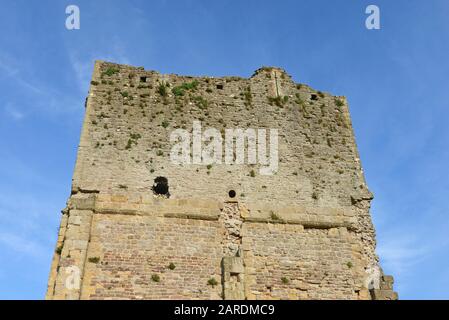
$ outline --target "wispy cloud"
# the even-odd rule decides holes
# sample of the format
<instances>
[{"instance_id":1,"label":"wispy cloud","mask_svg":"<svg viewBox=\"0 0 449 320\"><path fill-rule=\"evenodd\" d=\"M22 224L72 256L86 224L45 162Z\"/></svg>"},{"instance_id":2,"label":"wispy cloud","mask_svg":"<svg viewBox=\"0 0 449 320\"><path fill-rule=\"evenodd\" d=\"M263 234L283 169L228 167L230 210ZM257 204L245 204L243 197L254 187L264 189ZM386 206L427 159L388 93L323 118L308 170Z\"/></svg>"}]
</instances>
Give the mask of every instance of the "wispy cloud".
<instances>
[{"instance_id":1,"label":"wispy cloud","mask_svg":"<svg viewBox=\"0 0 449 320\"><path fill-rule=\"evenodd\" d=\"M37 258L48 257L48 248L45 247L39 244L34 240L23 237L16 233L0 232L0 243L19 253L20 253Z\"/></svg>"},{"instance_id":2,"label":"wispy cloud","mask_svg":"<svg viewBox=\"0 0 449 320\"><path fill-rule=\"evenodd\" d=\"M54 83L50 85L40 78L33 75L33 68L27 69L26 63L20 61L19 59L0 51L0 70L3 71L3 75L8 79L7 83L13 83L15 88L19 88L20 95L14 95L10 97L6 95L2 98L6 99L5 112L11 117L16 120L22 120L26 115L37 112L40 113L44 112L50 115L59 115L78 110L81 110L82 99L74 95L70 92L63 92L56 88ZM22 102L21 108L17 107L20 101ZM25 72L22 70L27 70L25 78Z\"/></svg>"},{"instance_id":3,"label":"wispy cloud","mask_svg":"<svg viewBox=\"0 0 449 320\"><path fill-rule=\"evenodd\" d=\"M394 238L386 239L382 242L382 245L378 246L377 251L383 262L383 266L395 275L399 275L404 276L409 273L412 272L414 267L425 259L434 249L434 247L420 243L423 242L414 237L398 239L396 235Z\"/></svg>"},{"instance_id":4,"label":"wispy cloud","mask_svg":"<svg viewBox=\"0 0 449 320\"><path fill-rule=\"evenodd\" d=\"M119 63L122 64L131 64L126 53L125 47L116 39L112 43L112 47L106 52L102 49L89 51L89 52L84 51L73 48L68 48L67 51L71 66L76 76L78 83L79 90L83 94L87 92L92 74L94 64L95 60L101 60Z\"/></svg>"},{"instance_id":5,"label":"wispy cloud","mask_svg":"<svg viewBox=\"0 0 449 320\"><path fill-rule=\"evenodd\" d=\"M29 90L36 94L42 94L45 92L35 84L25 79L22 75L20 71L19 65L19 61L7 55L3 52L0 52L0 68L6 76L10 78L25 89Z\"/></svg>"},{"instance_id":6,"label":"wispy cloud","mask_svg":"<svg viewBox=\"0 0 449 320\"><path fill-rule=\"evenodd\" d=\"M7 115L8 115L15 120L21 120L25 117L25 113L24 113L17 108L13 103L7 103L4 108L5 111Z\"/></svg>"},{"instance_id":7,"label":"wispy cloud","mask_svg":"<svg viewBox=\"0 0 449 320\"><path fill-rule=\"evenodd\" d=\"M403 297L408 298L419 296L418 290L430 290L433 285L435 290L443 283L448 283L448 274L446 270L449 266L448 262L440 259L449 255L449 240L447 236L449 233L449 223L447 222L446 215L440 215L436 209L429 206L429 211L425 211L417 218L408 220L402 219L400 223L385 224L378 236L378 246L377 251L381 259L381 264L385 272L394 276L396 280L395 288ZM427 272L432 272L431 282L420 278ZM404 216L408 214L398 210L399 215ZM444 297L439 293L433 292L434 295Z\"/></svg>"}]
</instances>

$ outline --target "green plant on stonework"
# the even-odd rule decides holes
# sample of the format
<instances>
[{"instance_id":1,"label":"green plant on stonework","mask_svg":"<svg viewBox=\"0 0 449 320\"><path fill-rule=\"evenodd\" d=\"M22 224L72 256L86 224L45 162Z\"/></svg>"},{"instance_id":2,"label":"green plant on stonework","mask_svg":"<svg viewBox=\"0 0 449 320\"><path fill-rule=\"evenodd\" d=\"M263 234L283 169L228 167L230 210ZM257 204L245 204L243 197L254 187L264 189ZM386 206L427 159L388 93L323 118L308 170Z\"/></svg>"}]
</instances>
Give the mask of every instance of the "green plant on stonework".
<instances>
[{"instance_id":1,"label":"green plant on stonework","mask_svg":"<svg viewBox=\"0 0 449 320\"><path fill-rule=\"evenodd\" d=\"M272 212L271 210L270 215L271 220L276 221L280 221L281 219L273 210Z\"/></svg>"},{"instance_id":2,"label":"green plant on stonework","mask_svg":"<svg viewBox=\"0 0 449 320\"><path fill-rule=\"evenodd\" d=\"M312 198L316 200L318 199L318 195L317 192L314 191L312 194Z\"/></svg>"},{"instance_id":3,"label":"green plant on stonework","mask_svg":"<svg viewBox=\"0 0 449 320\"><path fill-rule=\"evenodd\" d=\"M127 189L129 188L125 185L121 184L120 183L118 187L121 189Z\"/></svg>"},{"instance_id":4,"label":"green plant on stonework","mask_svg":"<svg viewBox=\"0 0 449 320\"><path fill-rule=\"evenodd\" d=\"M198 108L202 109L202 110L207 108L208 106L208 101L202 97L200 96L197 96L193 97L193 100L198 107Z\"/></svg>"},{"instance_id":5,"label":"green plant on stonework","mask_svg":"<svg viewBox=\"0 0 449 320\"><path fill-rule=\"evenodd\" d=\"M245 102L244 103L247 107L252 105L252 98L251 89L249 85L244 91L243 94Z\"/></svg>"},{"instance_id":6,"label":"green plant on stonework","mask_svg":"<svg viewBox=\"0 0 449 320\"><path fill-rule=\"evenodd\" d=\"M307 111L307 106L305 102L300 96L301 95L297 94L296 95L295 103L298 104L300 110L304 115L304 117L309 118L310 118L310 114L308 110Z\"/></svg>"},{"instance_id":7,"label":"green plant on stonework","mask_svg":"<svg viewBox=\"0 0 449 320\"><path fill-rule=\"evenodd\" d=\"M264 71L269 72L273 70L273 67L266 66L262 66L259 70L260 71Z\"/></svg>"},{"instance_id":8,"label":"green plant on stonework","mask_svg":"<svg viewBox=\"0 0 449 320\"><path fill-rule=\"evenodd\" d=\"M295 102L296 103L301 106L302 105L306 104L305 103L304 101L299 94L296 94L295 97L296 97Z\"/></svg>"},{"instance_id":9,"label":"green plant on stonework","mask_svg":"<svg viewBox=\"0 0 449 320\"><path fill-rule=\"evenodd\" d=\"M97 263L101 260L100 259L99 257L89 257L88 260L89 262L93 263Z\"/></svg>"},{"instance_id":10,"label":"green plant on stonework","mask_svg":"<svg viewBox=\"0 0 449 320\"><path fill-rule=\"evenodd\" d=\"M210 278L207 283L209 283L207 284L213 287L217 285L218 285L218 283L216 279L214 278Z\"/></svg>"},{"instance_id":11,"label":"green plant on stonework","mask_svg":"<svg viewBox=\"0 0 449 320\"><path fill-rule=\"evenodd\" d=\"M120 71L116 68L112 67L108 67L102 74L103 75L111 76L114 75L114 74L119 72Z\"/></svg>"},{"instance_id":12,"label":"green plant on stonework","mask_svg":"<svg viewBox=\"0 0 449 320\"><path fill-rule=\"evenodd\" d=\"M122 97L128 97L129 95L130 94L126 91L122 91L124 92L121 92Z\"/></svg>"},{"instance_id":13,"label":"green plant on stonework","mask_svg":"<svg viewBox=\"0 0 449 320\"><path fill-rule=\"evenodd\" d=\"M283 284L289 284L289 282L290 282L288 278L284 277L282 277L281 280Z\"/></svg>"},{"instance_id":14,"label":"green plant on stonework","mask_svg":"<svg viewBox=\"0 0 449 320\"><path fill-rule=\"evenodd\" d=\"M346 262L348 263L346 264L348 268L352 268L353 266L352 262L348 261L350 262Z\"/></svg>"},{"instance_id":15,"label":"green plant on stonework","mask_svg":"<svg viewBox=\"0 0 449 320\"><path fill-rule=\"evenodd\" d=\"M138 134L132 134L131 132L130 137L131 139L136 140L140 139L141 137L141 135L137 133Z\"/></svg>"},{"instance_id":16,"label":"green plant on stonework","mask_svg":"<svg viewBox=\"0 0 449 320\"><path fill-rule=\"evenodd\" d=\"M184 91L181 87L177 86L176 88L175 86L172 90L172 93L176 96L182 96L184 95Z\"/></svg>"},{"instance_id":17,"label":"green plant on stonework","mask_svg":"<svg viewBox=\"0 0 449 320\"><path fill-rule=\"evenodd\" d=\"M185 91L192 90L196 90L197 87L199 83L197 80L194 80L194 81L186 83L184 83L181 85L177 86L172 89L172 93L176 96L183 96L185 93Z\"/></svg>"},{"instance_id":18,"label":"green plant on stonework","mask_svg":"<svg viewBox=\"0 0 449 320\"><path fill-rule=\"evenodd\" d=\"M167 89L167 85L163 83L159 84L159 85L157 89L157 91L162 97L166 97L168 94Z\"/></svg>"},{"instance_id":19,"label":"green plant on stonework","mask_svg":"<svg viewBox=\"0 0 449 320\"><path fill-rule=\"evenodd\" d=\"M194 80L194 81L187 83L182 84L181 87L185 90L195 90L197 87L199 83L197 80Z\"/></svg>"},{"instance_id":20,"label":"green plant on stonework","mask_svg":"<svg viewBox=\"0 0 449 320\"><path fill-rule=\"evenodd\" d=\"M141 135L139 134L133 134L131 133L126 146L125 149L127 149L127 150L131 148L133 144L137 145L138 141L141 137Z\"/></svg>"},{"instance_id":21,"label":"green plant on stonework","mask_svg":"<svg viewBox=\"0 0 449 320\"><path fill-rule=\"evenodd\" d=\"M167 128L169 126L169 122L164 120L164 122L163 120L161 124L163 128Z\"/></svg>"},{"instance_id":22,"label":"green plant on stonework","mask_svg":"<svg viewBox=\"0 0 449 320\"><path fill-rule=\"evenodd\" d=\"M212 165L210 163L208 166L207 164L207 168L209 171L212 167Z\"/></svg>"},{"instance_id":23,"label":"green plant on stonework","mask_svg":"<svg viewBox=\"0 0 449 320\"><path fill-rule=\"evenodd\" d=\"M345 105L344 104L344 103L342 99L340 99L336 98L335 101L336 106L340 107Z\"/></svg>"},{"instance_id":24,"label":"green plant on stonework","mask_svg":"<svg viewBox=\"0 0 449 320\"><path fill-rule=\"evenodd\" d=\"M106 118L110 118L110 116L109 116L103 112L102 111L98 117L102 119Z\"/></svg>"},{"instance_id":25,"label":"green plant on stonework","mask_svg":"<svg viewBox=\"0 0 449 320\"><path fill-rule=\"evenodd\" d=\"M256 175L255 171L253 170L251 170L250 173L250 177L255 177Z\"/></svg>"},{"instance_id":26,"label":"green plant on stonework","mask_svg":"<svg viewBox=\"0 0 449 320\"><path fill-rule=\"evenodd\" d=\"M177 267L176 266L174 263L170 263L168 266L168 269L173 270Z\"/></svg>"},{"instance_id":27,"label":"green plant on stonework","mask_svg":"<svg viewBox=\"0 0 449 320\"><path fill-rule=\"evenodd\" d=\"M157 283L160 282L160 276L157 274L153 274L151 277L151 279L152 281Z\"/></svg>"},{"instance_id":28,"label":"green plant on stonework","mask_svg":"<svg viewBox=\"0 0 449 320\"><path fill-rule=\"evenodd\" d=\"M62 251L62 246L58 246L55 251L58 255L60 255Z\"/></svg>"},{"instance_id":29,"label":"green plant on stonework","mask_svg":"<svg viewBox=\"0 0 449 320\"><path fill-rule=\"evenodd\" d=\"M127 150L131 148L133 143L133 140L129 139L128 138L127 144L125 148Z\"/></svg>"},{"instance_id":30,"label":"green plant on stonework","mask_svg":"<svg viewBox=\"0 0 449 320\"><path fill-rule=\"evenodd\" d=\"M280 96L276 96L278 97L267 97L268 101L270 105L275 105L279 107L283 107L285 103L288 99L288 96L286 101L285 97L283 98Z\"/></svg>"}]
</instances>

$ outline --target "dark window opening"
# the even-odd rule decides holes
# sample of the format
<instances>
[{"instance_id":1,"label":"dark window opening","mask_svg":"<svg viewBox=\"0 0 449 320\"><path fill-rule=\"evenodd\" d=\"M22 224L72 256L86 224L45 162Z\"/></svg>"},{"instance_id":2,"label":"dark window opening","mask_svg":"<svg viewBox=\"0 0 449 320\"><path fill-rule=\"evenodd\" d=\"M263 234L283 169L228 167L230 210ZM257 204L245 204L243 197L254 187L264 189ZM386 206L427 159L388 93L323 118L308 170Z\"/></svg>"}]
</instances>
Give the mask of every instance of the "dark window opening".
<instances>
[{"instance_id":1,"label":"dark window opening","mask_svg":"<svg viewBox=\"0 0 449 320\"><path fill-rule=\"evenodd\" d=\"M157 177L156 179L155 177L154 183L152 189L155 195L163 195L169 198L170 194L169 192L168 179L164 177Z\"/></svg>"},{"instance_id":2,"label":"dark window opening","mask_svg":"<svg viewBox=\"0 0 449 320\"><path fill-rule=\"evenodd\" d=\"M235 190L230 190L229 193L228 192L230 198L234 198L236 195L236 194Z\"/></svg>"},{"instance_id":3,"label":"dark window opening","mask_svg":"<svg viewBox=\"0 0 449 320\"><path fill-rule=\"evenodd\" d=\"M318 96L316 94L312 94L311 96L311 100L318 100Z\"/></svg>"},{"instance_id":4,"label":"dark window opening","mask_svg":"<svg viewBox=\"0 0 449 320\"><path fill-rule=\"evenodd\" d=\"M140 82L146 82L147 78L148 77L142 76L140 78Z\"/></svg>"},{"instance_id":5,"label":"dark window opening","mask_svg":"<svg viewBox=\"0 0 449 320\"><path fill-rule=\"evenodd\" d=\"M216 88L222 90L224 88L223 84L218 84L217 83Z\"/></svg>"}]
</instances>

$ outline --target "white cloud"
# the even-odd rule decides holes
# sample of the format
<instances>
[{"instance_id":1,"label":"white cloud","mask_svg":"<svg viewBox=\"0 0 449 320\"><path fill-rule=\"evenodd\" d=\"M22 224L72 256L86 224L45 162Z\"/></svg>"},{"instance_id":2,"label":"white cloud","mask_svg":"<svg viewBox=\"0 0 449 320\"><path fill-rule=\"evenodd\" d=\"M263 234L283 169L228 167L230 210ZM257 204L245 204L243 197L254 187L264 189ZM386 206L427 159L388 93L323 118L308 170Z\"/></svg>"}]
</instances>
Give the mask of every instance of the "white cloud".
<instances>
[{"instance_id":1,"label":"white cloud","mask_svg":"<svg viewBox=\"0 0 449 320\"><path fill-rule=\"evenodd\" d=\"M100 60L124 64L131 64L125 52L125 48L121 45L117 39L114 38L112 47L106 54L102 50L87 52L78 50L71 48L68 49L68 56L73 70L77 79L79 88L82 93L86 93L89 87L95 61Z\"/></svg>"},{"instance_id":2,"label":"white cloud","mask_svg":"<svg viewBox=\"0 0 449 320\"><path fill-rule=\"evenodd\" d=\"M415 278L417 273L423 265L431 265L439 262L439 256L443 253L449 251L449 240L447 237L449 230L449 225L445 219L440 222L438 215L434 212L429 212L424 215L429 220L433 220L435 224L426 225L426 218L422 221L414 220L409 223L397 223L389 227L385 226L389 230L384 230L384 233L379 234L377 251L381 259L381 264L384 269L398 279L411 279Z\"/></svg>"},{"instance_id":3,"label":"white cloud","mask_svg":"<svg viewBox=\"0 0 449 320\"><path fill-rule=\"evenodd\" d=\"M6 113L12 118L15 120L21 120L25 117L25 113L24 113L11 103L7 103L4 108Z\"/></svg>"},{"instance_id":4,"label":"white cloud","mask_svg":"<svg viewBox=\"0 0 449 320\"><path fill-rule=\"evenodd\" d=\"M0 232L0 243L6 246L15 251L31 256L38 258L47 257L48 249L42 246L35 241L34 240L25 238L15 233L5 232Z\"/></svg>"},{"instance_id":5,"label":"white cloud","mask_svg":"<svg viewBox=\"0 0 449 320\"><path fill-rule=\"evenodd\" d=\"M389 270L394 275L399 275L404 276L408 273L412 272L414 267L419 263L425 259L427 255L431 253L432 249L430 246L422 245L417 239L411 238L409 239L390 239L382 243L382 245L378 246L377 251L382 260L383 267Z\"/></svg>"},{"instance_id":6,"label":"white cloud","mask_svg":"<svg viewBox=\"0 0 449 320\"><path fill-rule=\"evenodd\" d=\"M82 110L83 99L71 92L62 92L55 88L55 83L48 85L40 79L33 76L32 67L28 70L26 77L22 75L27 67L25 63L12 56L0 51L0 74L12 80L19 90L17 95L12 98L7 98L5 108L6 113L15 120L22 120L26 115L37 112L44 112L48 115L54 115L65 114L68 112L78 111ZM16 105L22 100L23 105L20 108ZM23 97L27 97L27 99L20 99Z\"/></svg>"},{"instance_id":7,"label":"white cloud","mask_svg":"<svg viewBox=\"0 0 449 320\"><path fill-rule=\"evenodd\" d=\"M11 78L17 83L21 86L31 91L36 94L43 94L45 91L29 81L24 79L21 75L19 65L19 61L8 56L4 53L0 51L0 68L6 76Z\"/></svg>"}]
</instances>

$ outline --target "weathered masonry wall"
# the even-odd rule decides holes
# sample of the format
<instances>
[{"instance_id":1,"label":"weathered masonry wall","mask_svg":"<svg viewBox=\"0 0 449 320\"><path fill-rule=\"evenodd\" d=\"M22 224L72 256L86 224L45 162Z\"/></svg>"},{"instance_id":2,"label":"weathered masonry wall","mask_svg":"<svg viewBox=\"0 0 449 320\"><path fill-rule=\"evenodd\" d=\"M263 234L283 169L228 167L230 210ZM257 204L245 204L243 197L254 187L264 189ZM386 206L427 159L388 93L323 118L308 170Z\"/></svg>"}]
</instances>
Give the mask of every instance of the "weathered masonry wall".
<instances>
[{"instance_id":1,"label":"weathered masonry wall","mask_svg":"<svg viewBox=\"0 0 449 320\"><path fill-rule=\"evenodd\" d=\"M283 70L276 68L261 68L249 79L233 77L217 78L165 75L142 69L97 61L91 84L70 197L63 215L47 293L47 299L370 299L395 299L391 278L383 275L375 251L375 235L369 212L372 196L366 185L358 156L345 97L335 97L294 82ZM279 130L279 170L274 176L259 175L258 165L175 165L170 160L170 133L177 128L191 130L194 119L202 122L203 128L271 128ZM157 176L168 179L169 197L154 194L152 187ZM80 287L66 286L75 266L79 276ZM231 190L235 191L236 197L228 196Z\"/></svg>"}]
</instances>

